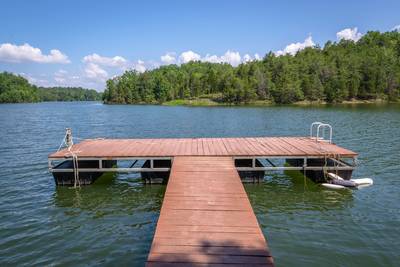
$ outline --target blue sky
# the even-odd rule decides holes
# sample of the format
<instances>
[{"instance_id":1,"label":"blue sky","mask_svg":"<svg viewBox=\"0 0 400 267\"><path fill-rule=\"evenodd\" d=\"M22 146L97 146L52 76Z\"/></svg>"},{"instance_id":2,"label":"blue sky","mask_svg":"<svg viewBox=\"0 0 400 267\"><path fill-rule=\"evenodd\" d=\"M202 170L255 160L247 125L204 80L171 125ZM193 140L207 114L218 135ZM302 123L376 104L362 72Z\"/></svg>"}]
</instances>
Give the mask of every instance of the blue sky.
<instances>
[{"instance_id":1,"label":"blue sky","mask_svg":"<svg viewBox=\"0 0 400 267\"><path fill-rule=\"evenodd\" d=\"M46 86L80 86L94 88L100 91L104 89L105 80L131 68L142 71L164 64L174 63L179 64L192 60L199 60L215 62L227 62L233 65L249 60L255 60L271 50L278 54L293 53L305 47L318 44L322 46L327 40L350 39L356 41L368 30L389 31L400 24L400 1L232 1L116 1L22 1L2 1L0 21L0 71L9 71L23 75L36 84Z\"/></svg>"}]
</instances>

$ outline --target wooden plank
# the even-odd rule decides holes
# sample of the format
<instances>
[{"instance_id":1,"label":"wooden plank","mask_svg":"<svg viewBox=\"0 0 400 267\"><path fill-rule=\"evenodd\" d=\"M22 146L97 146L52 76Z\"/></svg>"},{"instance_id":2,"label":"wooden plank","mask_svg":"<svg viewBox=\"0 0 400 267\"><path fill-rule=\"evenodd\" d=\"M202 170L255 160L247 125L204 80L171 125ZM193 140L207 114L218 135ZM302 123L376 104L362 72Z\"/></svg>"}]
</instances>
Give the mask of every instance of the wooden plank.
<instances>
[{"instance_id":1,"label":"wooden plank","mask_svg":"<svg viewBox=\"0 0 400 267\"><path fill-rule=\"evenodd\" d=\"M147 266L164 266L164 264L182 264L186 266L196 266L196 264L205 264L209 266L221 264L228 266L232 264L246 265L273 266L273 260L270 254L266 241L258 223L231 157L174 157L172 168L151 249L147 262ZM217 149L214 153L229 153L222 150L222 141L210 140L216 142Z\"/></svg>"},{"instance_id":2,"label":"wooden plank","mask_svg":"<svg viewBox=\"0 0 400 267\"><path fill-rule=\"evenodd\" d=\"M180 253L151 253L147 261L151 262L155 262L188 263L205 263L210 264L214 263L227 264L263 264L267 265L267 257L262 255L261 256L255 255L246 256L242 255L231 255L209 254L204 254L201 250L199 254L190 253L192 254Z\"/></svg>"},{"instance_id":3,"label":"wooden plank","mask_svg":"<svg viewBox=\"0 0 400 267\"><path fill-rule=\"evenodd\" d=\"M242 227L222 226L205 226L199 225L195 226L181 225L177 225L172 229L168 227L163 231L176 231L181 232L179 231L194 232L205 232L210 233L219 232L217 233L226 232L231 232L238 233L236 232L253 233L262 233L260 228L256 227L248 227L240 226ZM159 230L164 225L158 224L157 226Z\"/></svg>"},{"instance_id":4,"label":"wooden plank","mask_svg":"<svg viewBox=\"0 0 400 267\"><path fill-rule=\"evenodd\" d=\"M265 146L261 143L259 142L257 138L250 138L250 139L255 147L256 145L260 151L260 155L266 155L271 154L271 152L270 148Z\"/></svg>"},{"instance_id":5,"label":"wooden plank","mask_svg":"<svg viewBox=\"0 0 400 267\"><path fill-rule=\"evenodd\" d=\"M275 156L279 154L276 147L274 146L273 146L272 142L268 142L268 139L262 138L258 137L260 138L256 138L259 144L269 151L267 155Z\"/></svg>"},{"instance_id":6,"label":"wooden plank","mask_svg":"<svg viewBox=\"0 0 400 267\"><path fill-rule=\"evenodd\" d=\"M155 154L159 154L164 153L161 146L156 144L157 143L158 143L156 139L150 139L149 142L141 143L140 142L140 146L143 148L139 152L141 156L151 156ZM126 146L129 147L129 142L128 143L127 141Z\"/></svg>"},{"instance_id":7,"label":"wooden plank","mask_svg":"<svg viewBox=\"0 0 400 267\"><path fill-rule=\"evenodd\" d=\"M220 246L222 247L204 246L171 246L157 245L153 251L154 253L163 254L183 253L188 254L198 254L200 253L212 255L237 255L258 256L271 256L266 250L262 249L247 248L233 247L226 247Z\"/></svg>"}]
</instances>

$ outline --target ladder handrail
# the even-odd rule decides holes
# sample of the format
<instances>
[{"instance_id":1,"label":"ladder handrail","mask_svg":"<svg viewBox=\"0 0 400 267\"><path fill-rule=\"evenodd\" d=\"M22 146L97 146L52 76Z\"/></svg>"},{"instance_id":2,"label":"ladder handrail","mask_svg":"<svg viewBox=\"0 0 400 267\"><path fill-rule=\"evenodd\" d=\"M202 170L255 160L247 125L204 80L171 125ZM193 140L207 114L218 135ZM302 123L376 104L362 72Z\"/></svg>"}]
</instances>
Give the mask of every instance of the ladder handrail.
<instances>
[{"instance_id":1,"label":"ladder handrail","mask_svg":"<svg viewBox=\"0 0 400 267\"><path fill-rule=\"evenodd\" d=\"M326 123L318 122L313 122L310 127L310 138L314 138L313 133L313 131L316 125L316 134L315 138L317 142L320 140L324 140L325 138L325 128L328 128L329 130L329 139L325 141L329 141L329 143L332 143L332 140L333 130L331 125ZM322 133L322 136L320 136L320 129Z\"/></svg>"},{"instance_id":2,"label":"ladder handrail","mask_svg":"<svg viewBox=\"0 0 400 267\"><path fill-rule=\"evenodd\" d=\"M321 126L322 128L322 139L324 139L325 135L324 128L329 128L329 143L332 143L332 132L333 134L332 126L328 124L320 124L319 126L318 124L317 130L317 134L316 139L318 142L319 138L319 134Z\"/></svg>"},{"instance_id":3,"label":"ladder handrail","mask_svg":"<svg viewBox=\"0 0 400 267\"><path fill-rule=\"evenodd\" d=\"M325 124L321 122L313 122L310 127L310 136L312 139L313 136L313 132L315 124L316 125Z\"/></svg>"}]
</instances>

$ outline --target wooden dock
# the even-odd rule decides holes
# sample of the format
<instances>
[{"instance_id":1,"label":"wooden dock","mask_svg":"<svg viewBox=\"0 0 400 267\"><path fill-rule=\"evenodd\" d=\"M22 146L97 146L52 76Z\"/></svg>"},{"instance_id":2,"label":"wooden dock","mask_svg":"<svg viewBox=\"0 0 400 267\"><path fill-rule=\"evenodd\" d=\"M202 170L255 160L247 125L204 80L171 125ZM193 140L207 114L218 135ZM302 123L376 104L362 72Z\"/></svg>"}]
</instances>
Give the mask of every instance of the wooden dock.
<instances>
[{"instance_id":1,"label":"wooden dock","mask_svg":"<svg viewBox=\"0 0 400 267\"><path fill-rule=\"evenodd\" d=\"M140 172L145 181L149 178L151 183L152 175L156 174L168 179L168 183L156 230L146 266L258 266L273 266L273 259L241 181L241 176L247 173L264 176L264 171L302 170L305 175L324 176L327 171L334 171L342 177L350 178L355 166L355 160L357 153L333 144L330 137L327 141L319 137L319 133L313 138L311 125L311 137L256 137L234 138L193 138L171 139L89 139L73 145L49 155L49 169L53 174L57 185L91 184L101 174L107 172ZM318 129L326 124L316 123ZM121 161L129 164L119 165ZM352 159L353 163L349 163L347 159Z\"/></svg>"},{"instance_id":2,"label":"wooden dock","mask_svg":"<svg viewBox=\"0 0 400 267\"><path fill-rule=\"evenodd\" d=\"M148 260L147 266L223 266L238 264L242 266L273 266L273 261L263 234L258 223L233 161L232 157L185 157L179 156L174 158L170 176Z\"/></svg>"}]
</instances>

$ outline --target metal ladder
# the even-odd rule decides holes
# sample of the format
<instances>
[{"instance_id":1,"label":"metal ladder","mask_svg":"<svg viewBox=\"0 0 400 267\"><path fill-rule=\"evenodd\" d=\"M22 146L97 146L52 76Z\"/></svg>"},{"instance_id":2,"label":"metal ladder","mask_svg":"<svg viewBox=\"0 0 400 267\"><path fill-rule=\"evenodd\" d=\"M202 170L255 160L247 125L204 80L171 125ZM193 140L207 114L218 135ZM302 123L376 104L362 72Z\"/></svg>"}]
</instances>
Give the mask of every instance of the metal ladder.
<instances>
[{"instance_id":1,"label":"metal ladder","mask_svg":"<svg viewBox=\"0 0 400 267\"><path fill-rule=\"evenodd\" d=\"M314 139L314 137L317 143L319 141L332 143L332 136L333 130L331 125L326 123L318 122L313 122L310 127L310 138ZM328 129L329 131L329 139L325 139L325 129ZM316 134L315 136L313 135L315 130L316 128Z\"/></svg>"}]
</instances>

